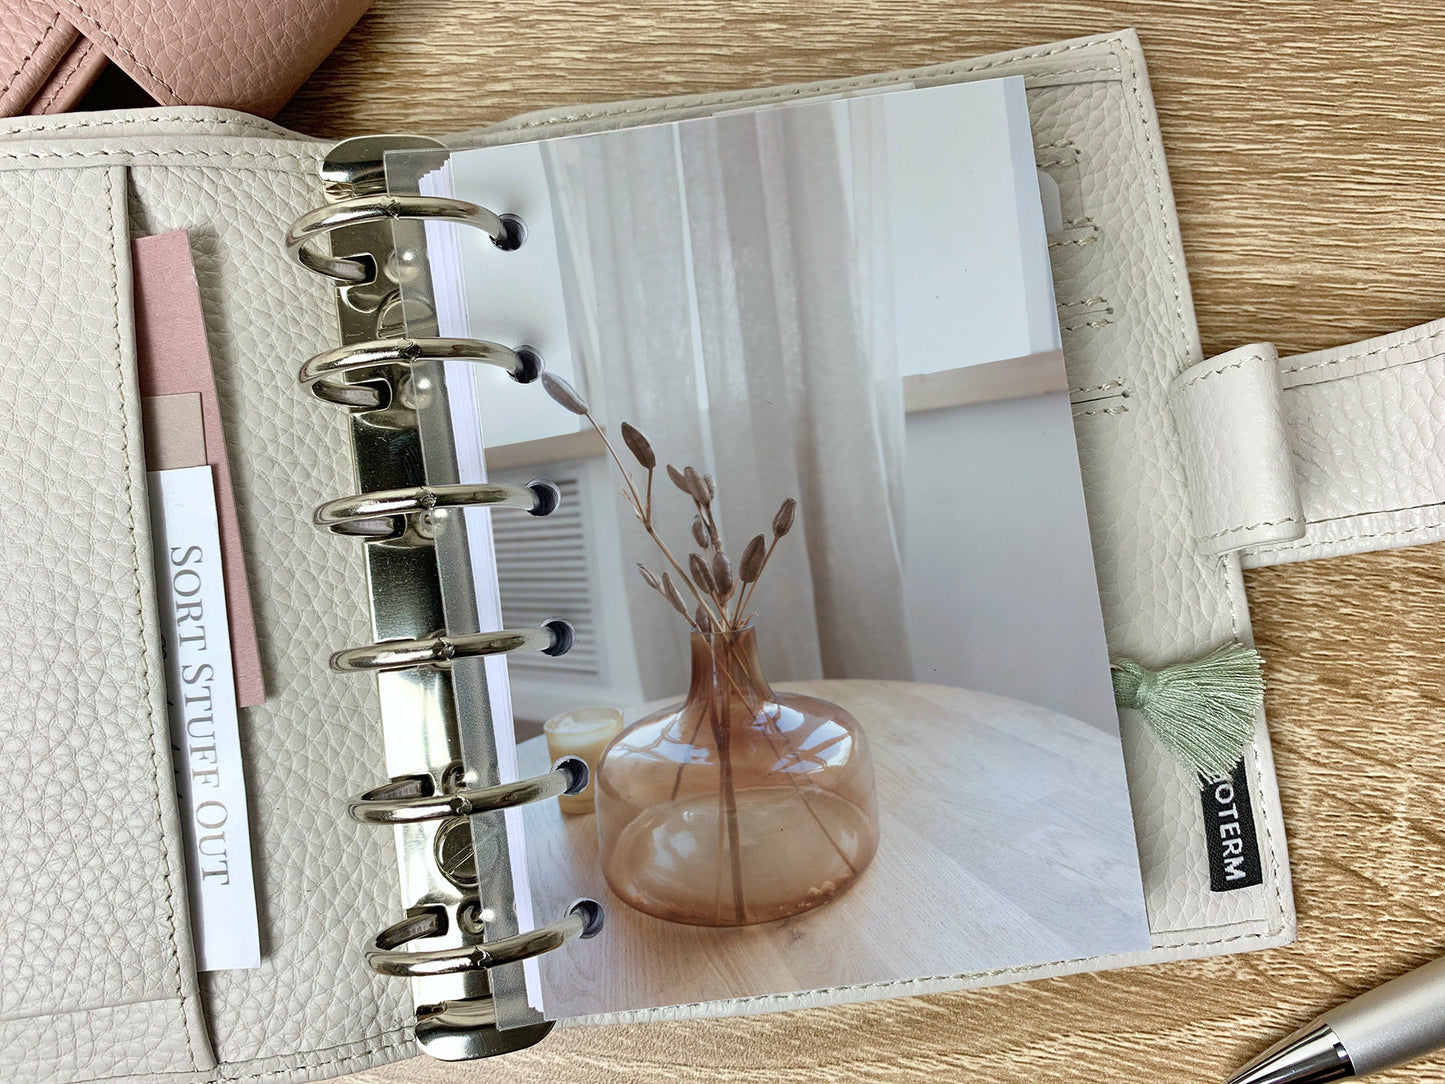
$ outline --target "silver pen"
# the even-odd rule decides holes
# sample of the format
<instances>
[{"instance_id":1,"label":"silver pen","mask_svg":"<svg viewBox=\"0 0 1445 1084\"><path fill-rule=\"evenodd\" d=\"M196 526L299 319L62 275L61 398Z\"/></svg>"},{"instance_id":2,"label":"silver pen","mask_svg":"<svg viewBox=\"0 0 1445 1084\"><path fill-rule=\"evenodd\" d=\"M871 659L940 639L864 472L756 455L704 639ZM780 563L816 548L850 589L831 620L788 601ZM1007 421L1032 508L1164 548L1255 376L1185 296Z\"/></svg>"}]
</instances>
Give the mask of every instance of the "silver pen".
<instances>
[{"instance_id":1,"label":"silver pen","mask_svg":"<svg viewBox=\"0 0 1445 1084\"><path fill-rule=\"evenodd\" d=\"M1239 1070L1227 1084L1314 1084L1373 1073L1445 1047L1445 957L1426 964L1322 1014Z\"/></svg>"}]
</instances>

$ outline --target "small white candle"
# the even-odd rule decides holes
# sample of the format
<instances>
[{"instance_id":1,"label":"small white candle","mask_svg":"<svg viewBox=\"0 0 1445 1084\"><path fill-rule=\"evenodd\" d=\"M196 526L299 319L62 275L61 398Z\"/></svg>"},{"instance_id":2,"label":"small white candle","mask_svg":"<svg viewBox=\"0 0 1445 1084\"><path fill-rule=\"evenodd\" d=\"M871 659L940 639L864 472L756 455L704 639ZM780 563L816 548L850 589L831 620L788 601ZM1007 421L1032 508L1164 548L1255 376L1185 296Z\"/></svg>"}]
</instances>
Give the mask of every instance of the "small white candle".
<instances>
[{"instance_id":1,"label":"small white candle","mask_svg":"<svg viewBox=\"0 0 1445 1084\"><path fill-rule=\"evenodd\" d=\"M623 730L623 716L617 709L606 707L587 707L564 712L548 720L543 728L552 762L567 755L579 757L588 764L589 778L586 788L578 795L563 795L558 800L561 811L566 814L581 814L594 812L594 782L596 772L606 746Z\"/></svg>"}]
</instances>

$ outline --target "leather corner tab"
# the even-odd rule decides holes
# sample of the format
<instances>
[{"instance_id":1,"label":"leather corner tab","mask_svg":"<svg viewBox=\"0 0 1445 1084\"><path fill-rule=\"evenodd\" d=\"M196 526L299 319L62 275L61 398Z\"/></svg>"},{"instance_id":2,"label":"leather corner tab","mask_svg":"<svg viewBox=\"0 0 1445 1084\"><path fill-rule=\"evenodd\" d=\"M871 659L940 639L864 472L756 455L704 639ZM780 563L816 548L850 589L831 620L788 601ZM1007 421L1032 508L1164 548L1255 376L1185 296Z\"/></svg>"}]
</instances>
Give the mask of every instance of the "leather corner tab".
<instances>
[{"instance_id":1,"label":"leather corner tab","mask_svg":"<svg viewBox=\"0 0 1445 1084\"><path fill-rule=\"evenodd\" d=\"M1286 429L1276 348L1267 343L1256 342L1190 367L1176 377L1169 389L1178 428L1190 492L1196 540L1202 553L1214 556L1257 545L1298 539L1305 533L1305 522Z\"/></svg>"}]
</instances>

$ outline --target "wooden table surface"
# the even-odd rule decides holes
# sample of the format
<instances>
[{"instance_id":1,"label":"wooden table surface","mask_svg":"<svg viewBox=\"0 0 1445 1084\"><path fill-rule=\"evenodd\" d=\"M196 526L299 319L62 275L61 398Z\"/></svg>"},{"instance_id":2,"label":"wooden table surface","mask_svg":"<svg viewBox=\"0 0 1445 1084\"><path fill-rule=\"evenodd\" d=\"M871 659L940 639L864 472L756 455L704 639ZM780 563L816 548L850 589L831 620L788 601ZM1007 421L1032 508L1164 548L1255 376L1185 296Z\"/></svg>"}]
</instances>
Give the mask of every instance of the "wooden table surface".
<instances>
[{"instance_id":1,"label":"wooden table surface","mask_svg":"<svg viewBox=\"0 0 1445 1084\"><path fill-rule=\"evenodd\" d=\"M851 713L864 730L873 762L880 817L879 852L855 884L825 906L790 919L741 929L711 930L665 922L631 909L609 891L601 869L595 815L565 816L554 802L531 804L524 812L529 867L539 922L561 914L579 895L597 899L608 911L603 935L541 959L548 1010L560 1017L985 970L1129 949L1148 940L1119 737L1052 710L1005 697L942 685L870 680L825 680L778 685L778 690L829 699ZM521 776L541 775L551 763L544 737L521 743L518 759ZM628 724L666 705L663 700L624 713Z\"/></svg>"},{"instance_id":2,"label":"wooden table surface","mask_svg":"<svg viewBox=\"0 0 1445 1084\"><path fill-rule=\"evenodd\" d=\"M1206 352L1269 339L1287 353L1335 345L1445 315L1445 9L1426 0L1078 0L911 0L768 3L763 0L380 0L281 115L283 124L335 138L384 129L444 132L498 120L526 109L624 97L722 89L885 70L1137 26L1148 58ZM720 1021L559 1031L534 1049L490 1062L448 1066L422 1058L357 1075L351 1084L611 1081L792 1083L897 1081L1214 1080L1314 1012L1445 951L1445 545L1258 570L1246 576L1258 644L1268 659L1268 707L1291 850L1300 933L1296 945L1266 952L1048 980L969 993ZM1445 1080L1444 1055L1375 1078L1388 1082Z\"/></svg>"}]
</instances>

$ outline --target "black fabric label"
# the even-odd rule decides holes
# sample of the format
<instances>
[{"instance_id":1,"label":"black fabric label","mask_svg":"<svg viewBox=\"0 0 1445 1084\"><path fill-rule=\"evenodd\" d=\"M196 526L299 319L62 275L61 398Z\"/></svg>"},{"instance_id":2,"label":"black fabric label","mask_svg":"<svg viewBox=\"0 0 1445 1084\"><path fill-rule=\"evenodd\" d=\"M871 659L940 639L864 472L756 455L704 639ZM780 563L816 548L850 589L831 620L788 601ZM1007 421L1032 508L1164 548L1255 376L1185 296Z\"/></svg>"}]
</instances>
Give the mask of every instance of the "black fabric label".
<instances>
[{"instance_id":1,"label":"black fabric label","mask_svg":"<svg viewBox=\"0 0 1445 1084\"><path fill-rule=\"evenodd\" d=\"M1263 884L1262 868L1244 763L1241 759L1228 776L1204 783L1201 791L1212 892L1226 892Z\"/></svg>"}]
</instances>

